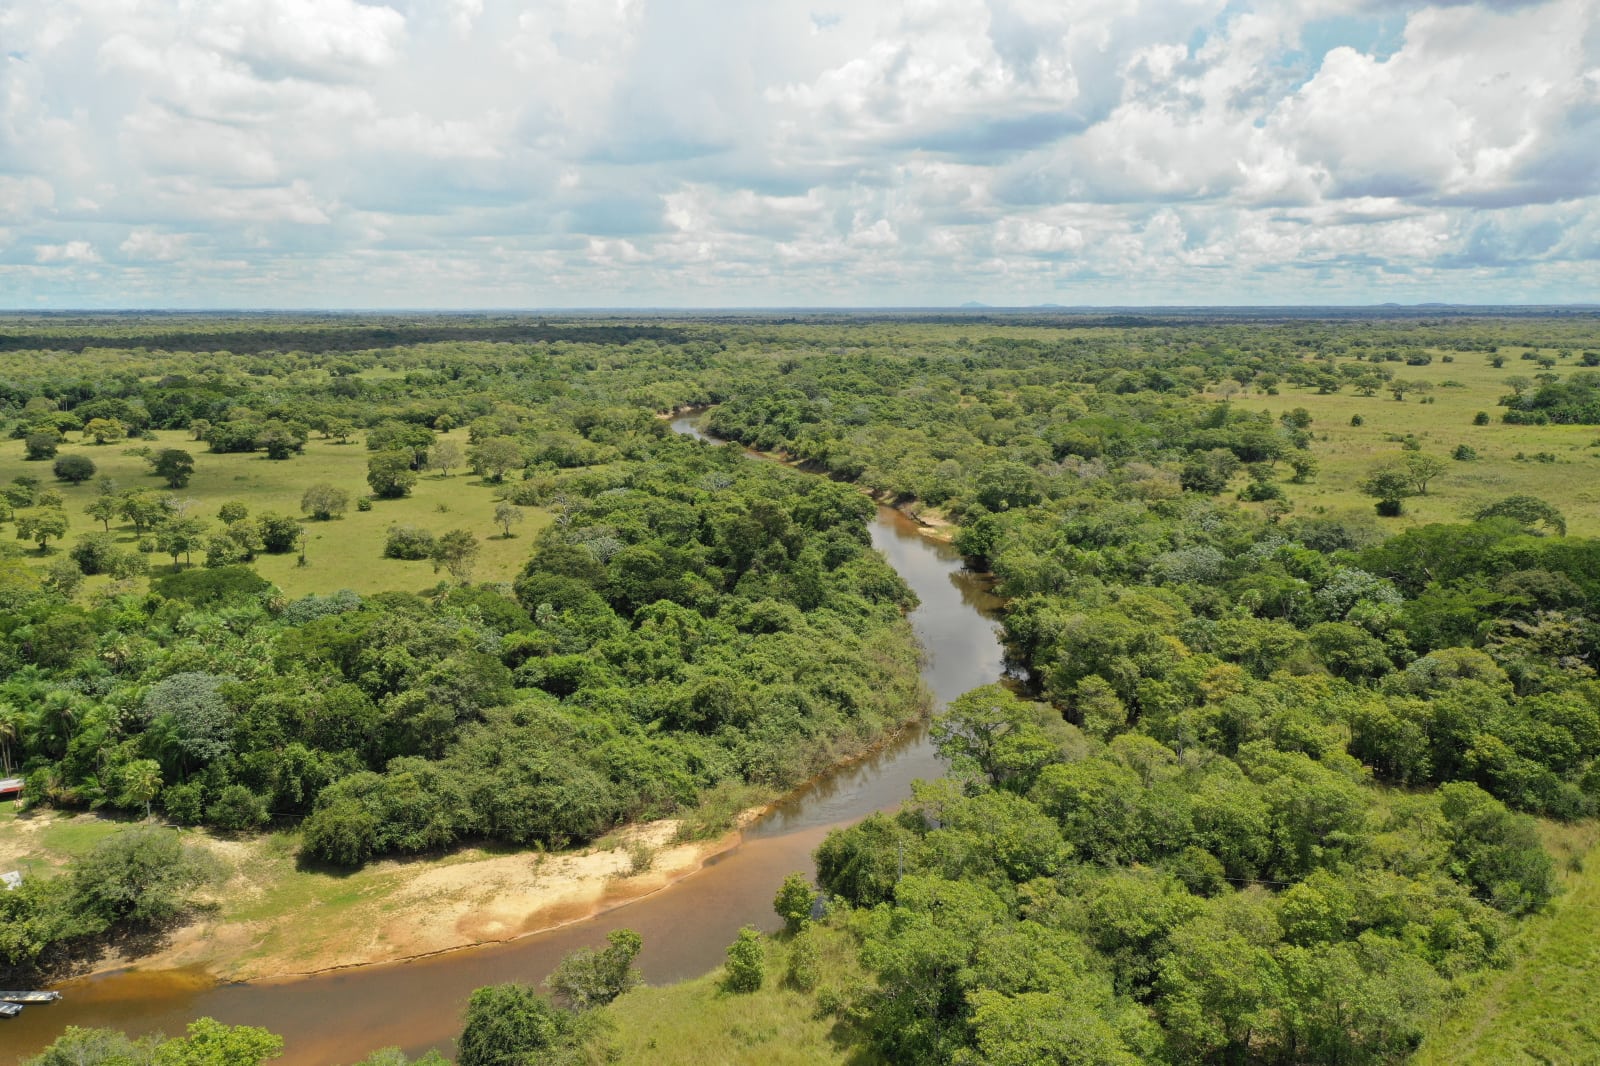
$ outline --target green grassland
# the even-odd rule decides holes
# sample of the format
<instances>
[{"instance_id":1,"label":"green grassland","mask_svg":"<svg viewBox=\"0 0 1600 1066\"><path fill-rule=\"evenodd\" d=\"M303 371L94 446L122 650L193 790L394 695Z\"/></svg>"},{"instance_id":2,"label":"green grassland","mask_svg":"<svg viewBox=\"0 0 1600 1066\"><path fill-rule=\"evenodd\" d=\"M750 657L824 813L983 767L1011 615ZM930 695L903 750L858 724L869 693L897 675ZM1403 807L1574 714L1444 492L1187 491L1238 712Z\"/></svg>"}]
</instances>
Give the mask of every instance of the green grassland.
<instances>
[{"instance_id":1,"label":"green grassland","mask_svg":"<svg viewBox=\"0 0 1600 1066\"><path fill-rule=\"evenodd\" d=\"M1480 986L1471 990L1440 1023L1413 1059L1414 1066L1507 1066L1600 1063L1600 1016L1593 1008L1593 980L1600 971L1600 826L1590 822L1573 825L1543 823L1544 842L1560 865L1561 892L1543 912L1530 918L1520 931L1511 967L1490 973Z\"/></svg>"},{"instance_id":2,"label":"green grassland","mask_svg":"<svg viewBox=\"0 0 1600 1066\"><path fill-rule=\"evenodd\" d=\"M52 555L69 549L83 535L103 528L82 510L99 492L98 477L111 477L118 491L138 489L166 490L165 482L150 473L148 462L127 452L130 447L183 448L195 456L195 472L188 486L172 495L195 502L195 512L213 520L224 501L239 501L254 514L267 511L299 516L302 493L312 484L327 483L349 491L353 503L344 517L326 522L308 521L307 563L301 567L295 554L256 556L255 569L290 597L348 589L361 593L426 590L440 581L429 562L386 559L382 554L387 528L402 523L438 533L461 527L475 533L481 544L473 581L511 580L527 560L533 536L551 520L543 509L525 508L526 519L507 540L492 520L496 502L492 486L464 470L424 474L406 499L376 500L370 512L357 511L353 500L370 492L365 480L368 452L358 438L344 445L314 436L301 455L277 462L260 453L211 453L183 431L157 431L157 440L97 445L73 439L62 446L59 454L84 453L96 463L97 478L76 486L54 479L49 461L25 461L22 441L0 441L0 484L28 474L63 494L70 527L65 540L51 544ZM138 541L130 525L113 523L112 530L126 548ZM152 554L152 576L171 571L169 558ZM466 448L466 433L459 430L442 436ZM87 593L107 583L110 579L96 576L84 585ZM30 546L29 557L43 561Z\"/></svg>"},{"instance_id":3,"label":"green grassland","mask_svg":"<svg viewBox=\"0 0 1600 1066\"><path fill-rule=\"evenodd\" d=\"M1469 510L1514 494L1532 494L1563 510L1571 535L1600 536L1600 427L1564 425L1508 425L1500 421L1499 399L1511 391L1504 381L1514 375L1531 377L1540 370L1536 363L1519 359L1522 349L1505 349L1505 367L1495 370L1486 354L1433 352L1435 362L1424 367L1385 362L1397 380L1430 382L1435 388L1425 398L1411 395L1398 402L1386 391L1371 397L1359 396L1350 385L1333 395L1285 385L1275 397L1254 389L1230 397L1239 409L1269 411L1275 416L1301 406L1314 417L1312 451L1321 467L1311 483L1283 486L1298 514L1361 510L1372 514L1373 500L1361 494L1356 485L1376 463L1403 455L1399 439L1413 433L1426 453L1448 461L1449 467L1425 495L1406 500L1404 516L1383 521L1392 533L1416 524L1459 521ZM1460 443L1474 448L1480 458L1466 462L1449 459ZM1563 376L1577 367L1570 357L1554 369ZM1472 425L1478 411L1489 413L1489 425ZM1553 456L1555 462L1540 462L1531 457L1543 452ZM1359 427L1349 424L1356 414L1364 421Z\"/></svg>"},{"instance_id":4,"label":"green grassland","mask_svg":"<svg viewBox=\"0 0 1600 1066\"><path fill-rule=\"evenodd\" d=\"M737 994L722 989L724 973L720 968L702 977L662 987L642 987L624 995L605 1011L612 1028L589 1048L589 1062L651 1063L655 1066L701 1066L707 1062L733 1066L826 1066L831 1063L870 1066L883 1060L867 1049L861 1033L845 1012L824 1010L827 1000L844 1001L868 979L857 958L857 942L847 931L815 925L808 934L818 946L816 990L800 992L785 980L793 941L780 937L767 940L765 979L759 991Z\"/></svg>"}]
</instances>

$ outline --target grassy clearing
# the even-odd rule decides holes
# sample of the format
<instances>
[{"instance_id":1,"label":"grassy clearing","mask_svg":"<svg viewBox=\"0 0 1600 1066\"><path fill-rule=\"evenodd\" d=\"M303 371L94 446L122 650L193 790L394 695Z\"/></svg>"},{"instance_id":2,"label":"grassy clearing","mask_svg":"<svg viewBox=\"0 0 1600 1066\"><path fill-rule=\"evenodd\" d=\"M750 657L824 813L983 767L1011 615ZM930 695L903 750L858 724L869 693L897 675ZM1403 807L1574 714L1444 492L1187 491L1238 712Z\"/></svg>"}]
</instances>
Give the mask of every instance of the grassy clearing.
<instances>
[{"instance_id":1,"label":"grassy clearing","mask_svg":"<svg viewBox=\"0 0 1600 1066\"><path fill-rule=\"evenodd\" d=\"M657 1066L702 1066L706 1063L759 1066L825 1066L830 1063L869 1066L883 1060L865 1048L863 1036L849 1018L820 1009L819 1002L868 979L858 963L855 940L845 931L816 926L811 934L818 940L820 981L815 992L800 992L785 982L791 944L782 938L767 941L766 978L760 991L738 995L721 990L722 970L670 986L640 988L618 999L605 1013L615 1028L590 1049L590 1062L647 1062Z\"/></svg>"},{"instance_id":2,"label":"grassy clearing","mask_svg":"<svg viewBox=\"0 0 1600 1066\"><path fill-rule=\"evenodd\" d=\"M1593 1009L1593 976L1600 972L1600 825L1590 822L1577 825L1544 824L1545 844L1558 861L1562 892L1544 912L1529 919L1519 935L1515 961L1510 968L1490 974L1438 1025L1413 1060L1414 1066L1517 1066L1521 1064L1600 1063L1600 1017Z\"/></svg>"},{"instance_id":3,"label":"grassy clearing","mask_svg":"<svg viewBox=\"0 0 1600 1066\"><path fill-rule=\"evenodd\" d=\"M195 501L196 512L213 520L221 503L236 499L254 514L267 510L297 516L305 488L324 482L349 491L353 505L344 517L330 522L308 522L307 566L300 567L296 555L258 555L254 568L290 597L348 589L361 593L426 590L440 581L429 562L385 559L381 556L386 532L392 524L411 524L436 533L466 527L481 540L473 581L511 580L525 563L533 536L551 520L543 509L525 508L526 519L507 540L492 520L496 503L492 486L463 471L448 477L425 473L407 499L375 501L371 512L357 512L353 500L369 492L365 479L368 452L359 440L343 445L316 437L307 443L304 454L281 462L250 453L212 454L182 431L160 431L157 440L96 446L75 440L62 446L60 454L86 454L97 464L97 476L110 476L119 491L137 488L164 490L165 482L148 473L148 463L124 452L133 445L185 448L195 456L196 468L190 484L173 495ZM51 555L67 550L85 534L103 529L82 510L99 492L94 481L74 486L54 479L50 462L24 461L22 441L0 441L0 484L25 474L62 493L70 525L66 539L51 545ZM113 523L112 532L129 548L137 542L131 526ZM168 557L152 555L153 576L170 571ZM101 587L110 580L101 576L86 582L86 592ZM467 447L464 430L441 436ZM44 561L38 554L30 548L28 557Z\"/></svg>"},{"instance_id":4,"label":"grassy clearing","mask_svg":"<svg viewBox=\"0 0 1600 1066\"><path fill-rule=\"evenodd\" d=\"M1278 397L1251 390L1230 397L1237 408L1269 411L1275 416L1301 406L1314 416L1312 452L1322 469L1312 484L1283 486L1298 513L1372 512L1373 501L1355 487L1376 462L1403 454L1398 438L1415 433L1426 453L1449 461L1449 468L1425 496L1408 499L1402 518L1384 520L1385 528L1397 531L1411 525L1460 520L1466 510L1523 492L1545 499L1565 512L1571 535L1600 536L1600 426L1522 426L1502 424L1497 400L1512 390L1503 382L1513 375L1529 377L1539 372L1537 364L1519 359L1520 349L1509 349L1504 368L1494 370L1483 353L1454 353L1454 363L1442 363L1445 352L1435 350L1433 364L1419 367L1385 362L1398 380L1431 382L1434 386L1429 404L1414 396L1396 402L1388 392L1364 398L1347 385L1339 394L1319 395L1312 389L1282 387ZM1461 443L1474 447L1480 458L1470 462L1450 461L1451 452ZM1476 412L1489 412L1490 425L1472 425ZM1563 376L1577 367L1570 358L1555 367ZM1556 457L1550 464L1530 458L1541 451ZM1350 426L1354 415L1361 415L1364 425Z\"/></svg>"},{"instance_id":5,"label":"grassy clearing","mask_svg":"<svg viewBox=\"0 0 1600 1066\"><path fill-rule=\"evenodd\" d=\"M123 829L130 823L88 814L65 814L54 812L34 812L18 814L16 801L0 801L0 872L18 870L26 877L45 876L64 866L72 858L88 851L99 841Z\"/></svg>"}]
</instances>

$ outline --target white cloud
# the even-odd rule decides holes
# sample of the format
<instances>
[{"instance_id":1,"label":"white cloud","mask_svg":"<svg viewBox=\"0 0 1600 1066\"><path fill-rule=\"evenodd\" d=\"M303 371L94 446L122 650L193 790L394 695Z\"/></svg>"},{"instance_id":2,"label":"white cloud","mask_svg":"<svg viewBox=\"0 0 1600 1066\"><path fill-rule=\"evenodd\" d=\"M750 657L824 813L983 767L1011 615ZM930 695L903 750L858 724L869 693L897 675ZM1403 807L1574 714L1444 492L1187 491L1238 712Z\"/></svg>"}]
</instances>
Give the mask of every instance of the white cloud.
<instances>
[{"instance_id":1,"label":"white cloud","mask_svg":"<svg viewBox=\"0 0 1600 1066\"><path fill-rule=\"evenodd\" d=\"M1600 0L1402 5L1384 0L1145 0L893 0L823 9L803 0L731 5L719 0L227 0L181 5L152 0L9 0L0 7L0 224L8 229L0 263L17 304L213 303L222 305L851 303L1060 302L1593 299L1600 271Z\"/></svg>"},{"instance_id":2,"label":"white cloud","mask_svg":"<svg viewBox=\"0 0 1600 1066\"><path fill-rule=\"evenodd\" d=\"M38 245L35 249L35 257L37 262L46 264L51 263L94 263L100 261L100 257L89 242L79 240L56 245Z\"/></svg>"}]
</instances>

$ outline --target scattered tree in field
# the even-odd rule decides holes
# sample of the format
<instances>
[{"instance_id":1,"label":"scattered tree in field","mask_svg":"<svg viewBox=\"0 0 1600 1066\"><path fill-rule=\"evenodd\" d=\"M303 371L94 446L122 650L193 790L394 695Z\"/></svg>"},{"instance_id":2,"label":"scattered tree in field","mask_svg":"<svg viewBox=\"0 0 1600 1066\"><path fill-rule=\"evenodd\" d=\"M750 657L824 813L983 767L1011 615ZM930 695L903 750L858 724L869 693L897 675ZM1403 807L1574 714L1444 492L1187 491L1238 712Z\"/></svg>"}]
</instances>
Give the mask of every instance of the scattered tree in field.
<instances>
[{"instance_id":1,"label":"scattered tree in field","mask_svg":"<svg viewBox=\"0 0 1600 1066\"><path fill-rule=\"evenodd\" d=\"M205 442L212 427L210 420L202 418L191 419L189 426L193 441Z\"/></svg>"},{"instance_id":2,"label":"scattered tree in field","mask_svg":"<svg viewBox=\"0 0 1600 1066\"><path fill-rule=\"evenodd\" d=\"M1389 465L1374 468L1358 485L1360 492L1377 500L1376 509L1379 514L1386 517L1394 517L1403 513L1403 500L1416 494L1415 480L1405 468Z\"/></svg>"},{"instance_id":3,"label":"scattered tree in field","mask_svg":"<svg viewBox=\"0 0 1600 1066\"><path fill-rule=\"evenodd\" d=\"M175 489L186 487L193 473L195 466L193 456L188 452L181 449L163 449L155 454L152 461L154 473L166 480L169 487Z\"/></svg>"},{"instance_id":4,"label":"scattered tree in field","mask_svg":"<svg viewBox=\"0 0 1600 1066\"><path fill-rule=\"evenodd\" d=\"M17 539L34 542L42 555L48 550L49 540L58 540L64 536L68 528L67 516L63 511L53 508L38 508L18 513L15 518L17 533Z\"/></svg>"},{"instance_id":5,"label":"scattered tree in field","mask_svg":"<svg viewBox=\"0 0 1600 1066\"><path fill-rule=\"evenodd\" d=\"M502 501L496 505L494 517L496 524L502 527L504 538L509 539L513 536L511 529L512 525L522 523L526 518L523 510L508 501Z\"/></svg>"},{"instance_id":6,"label":"scattered tree in field","mask_svg":"<svg viewBox=\"0 0 1600 1066\"><path fill-rule=\"evenodd\" d=\"M52 428L29 432L24 439L25 460L39 461L55 457L59 448L61 437L60 433Z\"/></svg>"},{"instance_id":7,"label":"scattered tree in field","mask_svg":"<svg viewBox=\"0 0 1600 1066\"><path fill-rule=\"evenodd\" d=\"M630 929L617 929L607 935L608 947L601 950L581 949L565 956L545 982L558 1004L568 1009L580 1012L603 1006L641 983L643 975L632 965L643 943L640 935Z\"/></svg>"},{"instance_id":8,"label":"scattered tree in field","mask_svg":"<svg viewBox=\"0 0 1600 1066\"><path fill-rule=\"evenodd\" d=\"M514 439L507 437L493 437L469 448L468 459L473 471L485 479L494 482L501 482L508 471L522 465L523 460L520 447Z\"/></svg>"},{"instance_id":9,"label":"scattered tree in field","mask_svg":"<svg viewBox=\"0 0 1600 1066\"><path fill-rule=\"evenodd\" d=\"M329 418L326 423L325 436L332 439L341 444L348 442L355 430L354 423L347 419L339 418Z\"/></svg>"},{"instance_id":10,"label":"scattered tree in field","mask_svg":"<svg viewBox=\"0 0 1600 1066\"><path fill-rule=\"evenodd\" d=\"M134 491L118 497L118 512L133 525L136 533L144 533L172 514L168 499L152 492Z\"/></svg>"},{"instance_id":11,"label":"scattered tree in field","mask_svg":"<svg viewBox=\"0 0 1600 1066\"><path fill-rule=\"evenodd\" d=\"M343 515L349 506L349 493L345 490L325 483L314 485L307 489L302 498L301 509L317 520L329 520Z\"/></svg>"},{"instance_id":12,"label":"scattered tree in field","mask_svg":"<svg viewBox=\"0 0 1600 1066\"><path fill-rule=\"evenodd\" d=\"M443 568L459 581L465 583L469 578L479 550L479 542L473 534L466 530L456 529L440 535L431 553L435 572Z\"/></svg>"},{"instance_id":13,"label":"scattered tree in field","mask_svg":"<svg viewBox=\"0 0 1600 1066\"><path fill-rule=\"evenodd\" d=\"M79 484L92 478L96 472L96 466L88 456L75 453L57 457L53 465L53 472L58 479L75 484Z\"/></svg>"},{"instance_id":14,"label":"scattered tree in field","mask_svg":"<svg viewBox=\"0 0 1600 1066\"><path fill-rule=\"evenodd\" d=\"M207 531L205 522L197 517L175 516L155 527L155 542L158 550L172 557L174 570L179 566L179 556L183 557L185 563L192 563L192 551L204 548Z\"/></svg>"},{"instance_id":15,"label":"scattered tree in field","mask_svg":"<svg viewBox=\"0 0 1600 1066\"><path fill-rule=\"evenodd\" d=\"M379 451L368 459L367 481L376 496L383 498L398 498L406 496L417 482L417 473L412 469L410 452L396 451Z\"/></svg>"},{"instance_id":16,"label":"scattered tree in field","mask_svg":"<svg viewBox=\"0 0 1600 1066\"><path fill-rule=\"evenodd\" d=\"M1543 526L1543 531L1552 532L1559 536L1566 536L1567 524L1561 511L1541 498L1525 494L1510 496L1480 508L1473 512L1472 517L1479 521L1499 517L1510 518L1527 527Z\"/></svg>"},{"instance_id":17,"label":"scattered tree in field","mask_svg":"<svg viewBox=\"0 0 1600 1066\"><path fill-rule=\"evenodd\" d=\"M759 990L764 982L765 950L764 939L759 931L749 925L740 930L737 938L728 948L723 985L726 990L735 993L751 993Z\"/></svg>"},{"instance_id":18,"label":"scattered tree in field","mask_svg":"<svg viewBox=\"0 0 1600 1066\"><path fill-rule=\"evenodd\" d=\"M1289 462L1293 472L1292 482L1300 484L1306 483L1315 479L1320 465L1315 457L1303 452L1298 452L1290 456Z\"/></svg>"},{"instance_id":19,"label":"scattered tree in field","mask_svg":"<svg viewBox=\"0 0 1600 1066\"><path fill-rule=\"evenodd\" d=\"M1437 457L1416 453L1406 455L1403 462L1404 472L1418 495L1427 495L1429 483L1447 470L1447 463Z\"/></svg>"},{"instance_id":20,"label":"scattered tree in field","mask_svg":"<svg viewBox=\"0 0 1600 1066\"><path fill-rule=\"evenodd\" d=\"M437 443L430 449L428 457L428 465L430 469L438 470L443 476L448 476L451 469L460 465L463 458L462 451L459 445L452 441L445 440Z\"/></svg>"},{"instance_id":21,"label":"scattered tree in field","mask_svg":"<svg viewBox=\"0 0 1600 1066\"><path fill-rule=\"evenodd\" d=\"M248 507L240 501L226 501L219 508L217 518L228 525L242 520L248 517Z\"/></svg>"},{"instance_id":22,"label":"scattered tree in field","mask_svg":"<svg viewBox=\"0 0 1600 1066\"><path fill-rule=\"evenodd\" d=\"M126 429L119 420L112 418L95 418L90 420L83 426L83 433L85 437L92 438L95 443L101 445L121 440L126 436Z\"/></svg>"}]
</instances>

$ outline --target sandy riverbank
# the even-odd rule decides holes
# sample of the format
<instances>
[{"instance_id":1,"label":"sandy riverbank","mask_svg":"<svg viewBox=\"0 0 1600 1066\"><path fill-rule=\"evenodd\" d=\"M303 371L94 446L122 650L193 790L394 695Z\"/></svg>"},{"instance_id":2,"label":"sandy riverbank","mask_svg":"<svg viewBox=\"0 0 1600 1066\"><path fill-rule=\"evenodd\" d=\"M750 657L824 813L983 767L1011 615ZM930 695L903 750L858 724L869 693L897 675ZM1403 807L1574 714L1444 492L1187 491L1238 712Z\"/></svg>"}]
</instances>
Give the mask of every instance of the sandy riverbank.
<instances>
[{"instance_id":1,"label":"sandy riverbank","mask_svg":"<svg viewBox=\"0 0 1600 1066\"><path fill-rule=\"evenodd\" d=\"M291 833L234 839L200 830L183 830L187 840L217 857L223 878L201 895L201 905L150 954L102 956L92 972L132 968L144 971L183 971L222 982L300 976L335 969L415 958L471 946L507 941L577 921L652 894L699 870L710 858L737 846L742 836L738 827L714 840L674 842L680 823L675 818L625 827L589 848L557 853L489 851L472 847L439 857L378 861L349 873L302 869L296 862L296 840ZM3 827L9 842L27 847L65 833L96 838L128 824L42 811ZM39 852L36 874L58 865L65 855ZM738 826L747 825L766 809L754 808L741 815Z\"/></svg>"}]
</instances>

